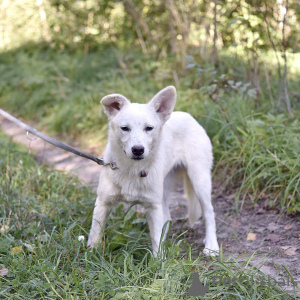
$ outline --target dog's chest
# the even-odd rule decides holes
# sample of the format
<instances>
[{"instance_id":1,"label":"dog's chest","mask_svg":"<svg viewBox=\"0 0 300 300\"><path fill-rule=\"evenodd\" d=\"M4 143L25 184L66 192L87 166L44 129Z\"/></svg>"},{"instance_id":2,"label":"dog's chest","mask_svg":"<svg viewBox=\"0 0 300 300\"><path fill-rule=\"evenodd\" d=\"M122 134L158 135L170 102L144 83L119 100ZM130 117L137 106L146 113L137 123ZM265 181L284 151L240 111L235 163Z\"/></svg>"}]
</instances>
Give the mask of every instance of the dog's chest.
<instances>
[{"instance_id":1,"label":"dog's chest","mask_svg":"<svg viewBox=\"0 0 300 300\"><path fill-rule=\"evenodd\" d=\"M118 201L137 204L135 203L143 204L150 203L154 203L161 195L163 191L163 181L159 176L155 176L155 174L148 174L144 177L139 173L134 174L130 174L130 172L120 172L116 171L118 172L114 172L113 179L114 184L119 187L119 192L117 197Z\"/></svg>"}]
</instances>

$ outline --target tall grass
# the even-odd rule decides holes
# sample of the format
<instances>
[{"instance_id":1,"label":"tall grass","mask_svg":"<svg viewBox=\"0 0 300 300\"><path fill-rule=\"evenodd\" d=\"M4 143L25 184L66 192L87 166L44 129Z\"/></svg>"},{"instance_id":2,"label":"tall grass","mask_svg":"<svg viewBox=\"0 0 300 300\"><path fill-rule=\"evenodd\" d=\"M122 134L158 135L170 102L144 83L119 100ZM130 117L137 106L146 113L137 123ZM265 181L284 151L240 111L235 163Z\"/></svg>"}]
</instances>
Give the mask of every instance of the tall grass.
<instances>
[{"instance_id":1,"label":"tall grass","mask_svg":"<svg viewBox=\"0 0 300 300\"><path fill-rule=\"evenodd\" d=\"M125 214L121 206L109 215L102 244L91 252L85 247L94 201L94 195L74 178L38 165L34 161L23 149L10 142L8 138L0 134L1 146L0 151L0 268L8 268L8 274L0 277L0 299L189 299L187 293L192 283L192 273L198 272L200 281L210 288L204 299L293 299L293 296L282 290L277 284L270 286L266 285L267 280L259 270L260 266L254 266L250 264L254 256L248 257L233 257L225 258L221 252L220 258L208 258L197 255L201 249L191 246L179 236L172 236L161 247L161 255L157 260L151 255L150 239L144 215L137 215L132 208ZM230 279L237 278L237 284L224 284L222 280L214 284L213 275ZM261 285L262 280L266 283Z\"/></svg>"},{"instance_id":2,"label":"tall grass","mask_svg":"<svg viewBox=\"0 0 300 300\"><path fill-rule=\"evenodd\" d=\"M237 209L242 208L246 199L254 204L259 200L264 200L266 205L273 207L278 205L283 211L292 212L298 212L300 207L300 171L299 166L300 124L298 118L290 119L287 114L275 112L275 104L266 96L267 90L260 89L260 95L256 95L252 85L237 76L243 69L246 73L247 67L241 58L240 62L237 66L231 58L227 57L223 61L222 68L216 69L206 66L200 59L200 63L193 60L193 64L197 67L196 72L191 72L187 80L189 85L194 87L192 96L184 103L180 103L182 109L190 111L206 129L213 141L216 161L215 173L227 188L232 188L232 193L236 193L235 204ZM291 93L298 93L299 87L295 89L295 84L299 79L295 74L291 74L290 86L294 86ZM297 97L293 98L296 115L299 116ZM274 83L270 88L275 89L277 82L276 74L272 74ZM262 78L260 85L266 87L266 79ZM224 73L226 65L230 67L229 73Z\"/></svg>"},{"instance_id":3,"label":"tall grass","mask_svg":"<svg viewBox=\"0 0 300 300\"><path fill-rule=\"evenodd\" d=\"M25 47L0 54L0 106L16 115L38 122L41 128L46 127L51 134L60 133L64 136L99 144L105 140L107 129L107 119L100 109L99 100L106 94L115 92L123 94L133 101L146 102L160 89L167 85L177 83L178 97L176 109L190 112L206 129L214 144L215 165L214 176L236 195L236 208L241 208L246 200L254 204L259 200L264 200L271 207L277 206L288 212L300 212L300 204L299 139L300 135L299 116L299 76L295 61L289 80L290 94L296 118L292 120L284 113L276 113L275 102L278 82L272 61L266 53L262 57L262 70L259 78L260 88L260 95L256 97L248 91L254 87L250 84L244 91L241 87L251 79L251 66L242 56L225 51L220 54L218 67L214 68L203 58L195 56L196 66L184 71L174 59L157 60L139 53L120 51L114 48L107 48L97 52L92 52L85 56L80 53L64 51L58 52L37 45ZM217 98L211 100L209 94L215 85ZM234 82L233 87L228 89L229 81Z\"/></svg>"}]
</instances>

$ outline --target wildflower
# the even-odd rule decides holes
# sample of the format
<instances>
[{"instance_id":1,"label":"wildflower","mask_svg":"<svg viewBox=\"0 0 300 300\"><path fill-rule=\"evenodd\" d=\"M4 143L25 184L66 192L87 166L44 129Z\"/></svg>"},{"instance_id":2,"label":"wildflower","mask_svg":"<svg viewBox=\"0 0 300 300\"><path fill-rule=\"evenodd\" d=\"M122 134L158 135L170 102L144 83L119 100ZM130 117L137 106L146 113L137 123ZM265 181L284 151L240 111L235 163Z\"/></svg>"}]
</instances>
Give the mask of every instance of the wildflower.
<instances>
[{"instance_id":1,"label":"wildflower","mask_svg":"<svg viewBox=\"0 0 300 300\"><path fill-rule=\"evenodd\" d=\"M85 239L86 238L82 235L81 234L78 238L78 241L84 241Z\"/></svg>"}]
</instances>

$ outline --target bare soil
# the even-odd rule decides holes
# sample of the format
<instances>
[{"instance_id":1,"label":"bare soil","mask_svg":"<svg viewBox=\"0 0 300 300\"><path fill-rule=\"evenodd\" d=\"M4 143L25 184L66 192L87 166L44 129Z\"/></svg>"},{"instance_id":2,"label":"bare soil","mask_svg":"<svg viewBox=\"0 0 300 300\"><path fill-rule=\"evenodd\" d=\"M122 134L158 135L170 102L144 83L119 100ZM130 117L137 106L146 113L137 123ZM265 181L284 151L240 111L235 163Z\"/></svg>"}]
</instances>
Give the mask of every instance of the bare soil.
<instances>
[{"instance_id":1,"label":"bare soil","mask_svg":"<svg viewBox=\"0 0 300 300\"><path fill-rule=\"evenodd\" d=\"M264 207L264 201L254 206L248 204L244 205L243 209L237 212L234 208L234 195L228 195L224 192L216 193L220 189L216 186L213 191L216 196L213 197L213 204L215 212L218 241L222 245L225 257L232 255L243 258L249 257L254 253L257 255L250 262L261 269L260 270L266 274L276 278L279 276L287 277L287 273L283 266L287 267L298 287L300 287L300 222L299 216L282 214L278 209L269 209ZM196 247L203 248L203 239L205 236L205 229L203 219L195 224L194 228L189 228L187 217L187 209L181 188L173 197L180 204L172 207L172 218L173 222L172 229L173 234L187 231L183 237ZM285 289L293 289L293 286L286 286Z\"/></svg>"},{"instance_id":2,"label":"bare soil","mask_svg":"<svg viewBox=\"0 0 300 300\"><path fill-rule=\"evenodd\" d=\"M260 268L265 274L275 276L286 275L283 265L287 267L296 283L300 288L300 216L280 214L280 210L264 208L264 202L259 202L254 206L246 204L243 209L237 212L234 208L234 196L225 191L220 191L219 186L215 183L213 202L215 212L217 227L217 234L219 243L223 245L224 255L235 255L233 256L258 254L251 262L260 266L264 260L265 264ZM97 186L100 170L102 168L93 162L54 147L39 139L30 143L30 149L40 163L44 163L52 165L54 169L66 171L78 176L81 181L95 190ZM178 234L187 230L183 237L196 247L203 248L203 240L205 233L202 219L195 224L194 228L190 229L186 218L187 212L186 202L183 196L183 192L180 187L177 192L172 195L171 204L171 211L173 222L171 234ZM3 131L8 135L12 137L13 141L29 146L29 142L24 131L15 124L0 117L0 123ZM72 145L80 149L80 145L73 143ZM89 148L86 152L92 152Z\"/></svg>"}]
</instances>

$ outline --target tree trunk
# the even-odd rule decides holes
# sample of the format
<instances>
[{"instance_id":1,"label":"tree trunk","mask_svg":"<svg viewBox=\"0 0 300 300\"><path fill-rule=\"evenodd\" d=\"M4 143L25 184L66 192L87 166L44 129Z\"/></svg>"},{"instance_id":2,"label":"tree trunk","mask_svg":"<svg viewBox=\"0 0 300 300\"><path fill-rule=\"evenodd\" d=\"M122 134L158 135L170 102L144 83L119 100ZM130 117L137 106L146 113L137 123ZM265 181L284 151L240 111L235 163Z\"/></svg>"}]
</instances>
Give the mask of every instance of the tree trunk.
<instances>
[{"instance_id":1,"label":"tree trunk","mask_svg":"<svg viewBox=\"0 0 300 300\"><path fill-rule=\"evenodd\" d=\"M283 20L282 35L283 50L284 62L284 91L286 106L289 113L292 118L294 118L294 115L292 111L289 97L287 83L287 65L286 46L285 34L286 18L288 10L289 0L286 0L286 9Z\"/></svg>"},{"instance_id":2,"label":"tree trunk","mask_svg":"<svg viewBox=\"0 0 300 300\"><path fill-rule=\"evenodd\" d=\"M143 19L140 13L135 7L134 2L133 4L132 0L123 0L122 2L126 11L130 14L133 19L137 27L143 28L142 29L142 31L147 38L150 39L152 38L151 32L147 24Z\"/></svg>"},{"instance_id":3,"label":"tree trunk","mask_svg":"<svg viewBox=\"0 0 300 300\"><path fill-rule=\"evenodd\" d=\"M180 49L181 53L182 65L183 67L185 65L186 47L188 42L189 30L189 24L186 23L188 22L185 22L186 19L183 12L183 16L182 18L176 7L173 0L168 0L167 4L168 2L169 9L174 18L175 22L176 21L178 29L182 37L181 41L180 42ZM182 1L181 4L182 5L183 5Z\"/></svg>"},{"instance_id":4,"label":"tree trunk","mask_svg":"<svg viewBox=\"0 0 300 300\"><path fill-rule=\"evenodd\" d=\"M176 34L174 24L174 17L170 9L169 11L169 23L170 41L170 45L171 53L172 55L176 54L177 50L176 41ZM166 6L168 7L172 6L170 4L170 0L168 0Z\"/></svg>"},{"instance_id":5,"label":"tree trunk","mask_svg":"<svg viewBox=\"0 0 300 300\"><path fill-rule=\"evenodd\" d=\"M50 28L48 23L45 8L44 10L43 0L36 0L36 4L38 8L41 21L42 21L42 27L43 25L42 32L43 38L48 42L50 42L51 41Z\"/></svg>"},{"instance_id":6,"label":"tree trunk","mask_svg":"<svg viewBox=\"0 0 300 300\"><path fill-rule=\"evenodd\" d=\"M217 38L217 0L214 0L214 31L213 46L213 50L211 58L211 63L214 65L216 65L217 59L217 50L216 46Z\"/></svg>"}]
</instances>

